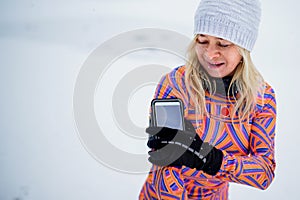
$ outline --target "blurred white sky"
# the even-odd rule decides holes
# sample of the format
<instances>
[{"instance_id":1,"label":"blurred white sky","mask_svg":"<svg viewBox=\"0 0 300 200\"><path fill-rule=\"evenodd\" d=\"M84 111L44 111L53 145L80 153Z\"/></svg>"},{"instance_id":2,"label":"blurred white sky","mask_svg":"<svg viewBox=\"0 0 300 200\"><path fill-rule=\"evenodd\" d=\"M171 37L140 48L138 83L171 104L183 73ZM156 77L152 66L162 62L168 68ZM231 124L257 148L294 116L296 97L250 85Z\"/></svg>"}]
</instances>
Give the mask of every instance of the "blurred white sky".
<instances>
[{"instance_id":1,"label":"blurred white sky","mask_svg":"<svg viewBox=\"0 0 300 200\"><path fill-rule=\"evenodd\" d=\"M1 138L0 151L0 200L33 200L72 199L76 200L87 199L136 199L146 175L136 175L120 173L105 167L95 160L83 147L76 132L73 116L72 103L74 84L80 68L91 52L103 42L120 33L135 29L148 27L170 29L192 38L194 12L199 1L159 0L147 1L143 0L81 1L51 1L47 0L33 1L22 0L2 1L0 3L0 111L0 134ZM278 105L278 122L276 146L277 164L276 179L269 189L263 192L249 187L231 184L230 199L294 199L298 194L297 184L300 177L297 172L300 162L298 152L300 137L298 133L299 92L298 85L300 71L298 66L299 50L299 1L293 0L280 1L262 0L263 14L259 38L253 52L254 62L267 80L276 89ZM136 99L141 98L141 94L137 94ZM170 65L176 64L170 61Z\"/></svg>"}]
</instances>

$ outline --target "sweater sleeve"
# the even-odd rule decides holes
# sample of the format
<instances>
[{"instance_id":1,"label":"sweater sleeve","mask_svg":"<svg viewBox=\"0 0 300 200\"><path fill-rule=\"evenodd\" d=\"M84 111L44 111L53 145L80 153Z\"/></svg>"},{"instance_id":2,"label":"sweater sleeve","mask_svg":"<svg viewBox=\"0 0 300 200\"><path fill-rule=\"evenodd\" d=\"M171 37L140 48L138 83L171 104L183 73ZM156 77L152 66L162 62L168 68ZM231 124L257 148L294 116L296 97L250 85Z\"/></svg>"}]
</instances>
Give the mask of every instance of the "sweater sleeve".
<instances>
[{"instance_id":1,"label":"sweater sleeve","mask_svg":"<svg viewBox=\"0 0 300 200\"><path fill-rule=\"evenodd\" d=\"M169 73L163 76L160 80L156 88L154 98L180 98L184 103L185 106L188 102L187 92L186 89L184 79L184 74L185 68L186 67L183 66L176 68Z\"/></svg>"},{"instance_id":2,"label":"sweater sleeve","mask_svg":"<svg viewBox=\"0 0 300 200\"><path fill-rule=\"evenodd\" d=\"M187 192L184 185L184 178L181 173L181 169L174 167L168 166L162 167L153 165L151 171L149 175L149 180L151 180L152 193L155 193L155 199L172 199L179 199L186 200L188 199ZM162 77L157 85L155 93L153 98L180 98L184 103L185 107L187 101L184 80L184 66L173 69L170 73L163 76ZM150 186L146 184L143 189L142 194L140 199L145 199L142 195L147 196Z\"/></svg>"},{"instance_id":3,"label":"sweater sleeve","mask_svg":"<svg viewBox=\"0 0 300 200\"><path fill-rule=\"evenodd\" d=\"M249 155L245 156L234 155L223 151L224 156L223 161L220 172L217 175L220 179L230 181L247 185L255 187L263 190L268 188L274 178L274 172L276 164L275 165L274 150L275 129L276 121L276 104L275 95L273 90L269 85L267 91L264 95L264 103L259 113L257 113L252 123L251 127L249 140L250 146L250 151Z\"/></svg>"}]
</instances>

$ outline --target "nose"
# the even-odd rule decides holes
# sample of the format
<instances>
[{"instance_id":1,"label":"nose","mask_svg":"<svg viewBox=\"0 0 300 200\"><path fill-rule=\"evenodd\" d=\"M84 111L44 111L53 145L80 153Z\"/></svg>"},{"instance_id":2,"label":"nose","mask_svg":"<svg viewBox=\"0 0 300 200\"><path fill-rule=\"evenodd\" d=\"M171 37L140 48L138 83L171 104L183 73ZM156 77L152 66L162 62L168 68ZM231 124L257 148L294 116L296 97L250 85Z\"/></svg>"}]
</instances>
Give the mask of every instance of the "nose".
<instances>
[{"instance_id":1,"label":"nose","mask_svg":"<svg viewBox=\"0 0 300 200\"><path fill-rule=\"evenodd\" d=\"M220 56L220 51L219 51L217 46L212 44L209 44L206 49L206 57L211 60L212 60Z\"/></svg>"}]
</instances>

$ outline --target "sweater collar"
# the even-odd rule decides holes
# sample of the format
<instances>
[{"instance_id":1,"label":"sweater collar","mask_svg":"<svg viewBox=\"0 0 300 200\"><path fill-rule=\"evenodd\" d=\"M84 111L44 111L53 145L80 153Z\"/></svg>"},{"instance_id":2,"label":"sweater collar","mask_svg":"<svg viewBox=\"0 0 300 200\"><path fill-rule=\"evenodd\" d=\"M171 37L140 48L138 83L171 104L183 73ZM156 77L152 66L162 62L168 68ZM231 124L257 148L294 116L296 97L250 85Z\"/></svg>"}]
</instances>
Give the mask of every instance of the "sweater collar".
<instances>
[{"instance_id":1,"label":"sweater collar","mask_svg":"<svg viewBox=\"0 0 300 200\"><path fill-rule=\"evenodd\" d=\"M232 80L233 76L228 76L221 78L217 78L209 76L208 77L212 88L210 88L208 82L207 84L207 80L204 80L204 88L211 93L219 94L225 96L232 96L237 94L238 92L237 88L235 83L234 82L230 88L229 87Z\"/></svg>"}]
</instances>

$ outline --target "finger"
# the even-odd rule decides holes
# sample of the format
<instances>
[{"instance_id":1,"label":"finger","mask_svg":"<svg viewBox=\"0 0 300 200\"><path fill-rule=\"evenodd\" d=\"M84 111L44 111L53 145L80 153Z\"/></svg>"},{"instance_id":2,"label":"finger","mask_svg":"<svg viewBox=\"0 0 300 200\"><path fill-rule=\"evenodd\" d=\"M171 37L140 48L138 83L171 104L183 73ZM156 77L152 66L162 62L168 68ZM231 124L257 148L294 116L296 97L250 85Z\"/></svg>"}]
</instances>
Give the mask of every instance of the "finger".
<instances>
[{"instance_id":1,"label":"finger","mask_svg":"<svg viewBox=\"0 0 300 200\"><path fill-rule=\"evenodd\" d=\"M162 160L166 161L167 164L169 164L173 162L179 158L181 156L182 156L187 149L180 145L173 143L168 143L167 145L162 148L155 151L152 151L148 152L151 157L155 160Z\"/></svg>"},{"instance_id":2,"label":"finger","mask_svg":"<svg viewBox=\"0 0 300 200\"><path fill-rule=\"evenodd\" d=\"M174 137L177 133L179 130L166 127L149 127L146 129L146 133L150 134L151 135L155 135L159 137Z\"/></svg>"},{"instance_id":3,"label":"finger","mask_svg":"<svg viewBox=\"0 0 300 200\"><path fill-rule=\"evenodd\" d=\"M185 117L184 122L185 126L185 130L193 132L195 132L195 129L193 125L189 119L188 121Z\"/></svg>"},{"instance_id":4,"label":"finger","mask_svg":"<svg viewBox=\"0 0 300 200\"><path fill-rule=\"evenodd\" d=\"M166 156L162 155L158 152L155 152L148 158L149 162L150 162L155 165L162 166L174 166L174 164L178 165L179 164L175 163L173 159L169 157L164 157Z\"/></svg>"},{"instance_id":5,"label":"finger","mask_svg":"<svg viewBox=\"0 0 300 200\"><path fill-rule=\"evenodd\" d=\"M182 167L183 163L181 162L181 158L174 158L174 156L170 155L169 156L165 156L164 153L157 151L153 151L149 153L151 155L148 159L152 164L160 166L167 166L178 167Z\"/></svg>"},{"instance_id":6,"label":"finger","mask_svg":"<svg viewBox=\"0 0 300 200\"><path fill-rule=\"evenodd\" d=\"M171 164L167 161L168 155L163 152L159 151L160 150L156 150L154 151L150 151L148 152L149 156L148 160L153 164L160 166L168 166L166 165Z\"/></svg>"},{"instance_id":7,"label":"finger","mask_svg":"<svg viewBox=\"0 0 300 200\"><path fill-rule=\"evenodd\" d=\"M155 136L150 136L148 140L147 145L149 148L158 149L160 149L166 145L168 144L166 143L162 143L161 139L159 137Z\"/></svg>"}]
</instances>

